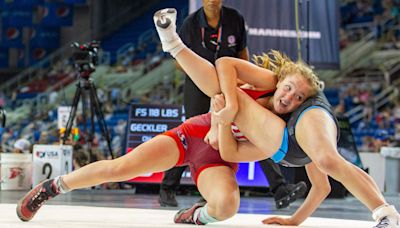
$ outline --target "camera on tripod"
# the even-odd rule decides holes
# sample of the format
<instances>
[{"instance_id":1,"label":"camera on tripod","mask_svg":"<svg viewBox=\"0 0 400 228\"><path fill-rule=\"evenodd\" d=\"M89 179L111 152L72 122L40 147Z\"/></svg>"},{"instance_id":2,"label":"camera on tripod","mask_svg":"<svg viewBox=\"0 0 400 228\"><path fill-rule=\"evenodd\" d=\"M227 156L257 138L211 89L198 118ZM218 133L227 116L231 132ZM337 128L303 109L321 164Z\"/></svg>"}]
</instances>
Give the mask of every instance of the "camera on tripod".
<instances>
[{"instance_id":1,"label":"camera on tripod","mask_svg":"<svg viewBox=\"0 0 400 228\"><path fill-rule=\"evenodd\" d=\"M100 46L100 42L94 40L92 41L84 44L80 44L76 42L74 42L71 46L77 49L73 54L73 57L75 68L76 66L83 77L89 77L91 73L95 71L95 66L97 65L98 61L98 50Z\"/></svg>"},{"instance_id":2,"label":"camera on tripod","mask_svg":"<svg viewBox=\"0 0 400 228\"><path fill-rule=\"evenodd\" d=\"M74 121L78 107L78 104L81 99L82 103L82 113L84 124L82 136L82 139L87 142L90 159L92 162L92 147L94 143L95 129L95 116L98 121L99 126L102 133L106 140L110 156L114 158L111 146L111 135L108 130L104 117L104 115L101 110L100 103L95 86L92 79L90 79L90 74L95 71L95 66L97 65L98 59L99 42L95 41L88 42L90 43L80 44L76 42L70 45L76 49L72 55L75 67L79 69L79 79L76 84L76 89L69 117L65 129L64 136L62 137L61 144L65 144L72 131ZM89 123L89 127L87 127L87 123Z\"/></svg>"}]
</instances>

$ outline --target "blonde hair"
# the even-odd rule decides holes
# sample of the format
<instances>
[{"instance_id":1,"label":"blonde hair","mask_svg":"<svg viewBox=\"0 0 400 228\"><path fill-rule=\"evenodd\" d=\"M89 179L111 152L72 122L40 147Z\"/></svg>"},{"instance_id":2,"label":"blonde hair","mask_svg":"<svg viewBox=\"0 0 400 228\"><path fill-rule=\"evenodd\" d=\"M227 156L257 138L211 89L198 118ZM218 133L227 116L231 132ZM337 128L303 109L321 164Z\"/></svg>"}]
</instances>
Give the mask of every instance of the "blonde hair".
<instances>
[{"instance_id":1,"label":"blonde hair","mask_svg":"<svg viewBox=\"0 0 400 228\"><path fill-rule=\"evenodd\" d=\"M301 61L293 62L290 58L276 50L271 50L270 52L264 53L260 56L253 55L253 60L255 64L266 69L273 71L278 77L278 81L282 81L289 75L298 74L304 77L309 83L312 89L311 96L315 95L318 92L322 91L324 88L324 84L307 64Z\"/></svg>"}]
</instances>

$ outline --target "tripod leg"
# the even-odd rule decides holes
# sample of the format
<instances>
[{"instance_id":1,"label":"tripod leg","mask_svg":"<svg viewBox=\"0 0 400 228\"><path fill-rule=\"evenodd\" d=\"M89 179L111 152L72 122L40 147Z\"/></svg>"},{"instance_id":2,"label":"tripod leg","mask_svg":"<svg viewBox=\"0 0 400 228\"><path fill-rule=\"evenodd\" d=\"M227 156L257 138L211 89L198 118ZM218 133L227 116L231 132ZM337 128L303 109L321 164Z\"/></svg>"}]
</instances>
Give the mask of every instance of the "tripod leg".
<instances>
[{"instance_id":1,"label":"tripod leg","mask_svg":"<svg viewBox=\"0 0 400 228\"><path fill-rule=\"evenodd\" d=\"M94 129L94 125L93 118L88 118L90 119L90 129L89 131L87 126L88 110L88 104L90 107L90 113L91 117L93 116L92 108L90 105L90 91L86 80L82 80L81 82L84 83L82 94L82 114L84 126L83 125L84 138L87 148L86 148L89 154L89 163L90 163L97 160L98 159L93 156L92 147L93 149Z\"/></svg>"},{"instance_id":2,"label":"tripod leg","mask_svg":"<svg viewBox=\"0 0 400 228\"><path fill-rule=\"evenodd\" d=\"M87 92L85 91L86 89L87 88L83 87L84 88L82 92L82 111L83 131L82 130L84 136L84 140L85 142L88 141L88 137L87 120Z\"/></svg>"},{"instance_id":3,"label":"tripod leg","mask_svg":"<svg viewBox=\"0 0 400 228\"><path fill-rule=\"evenodd\" d=\"M111 144L110 134L107 128L103 113L100 108L100 103L97 94L95 85L90 81L89 87L92 104L96 114L100 128L105 138L106 138L107 144L111 158L114 159L114 156L112 151Z\"/></svg>"},{"instance_id":4,"label":"tripod leg","mask_svg":"<svg viewBox=\"0 0 400 228\"><path fill-rule=\"evenodd\" d=\"M79 81L76 86L77 86L77 88L75 92L72 106L69 117L67 122L66 129L64 135L62 139L62 144L66 144L65 143L69 136L71 132L72 125L75 118L76 113L79 100L82 92L81 89L82 89L79 83Z\"/></svg>"}]
</instances>

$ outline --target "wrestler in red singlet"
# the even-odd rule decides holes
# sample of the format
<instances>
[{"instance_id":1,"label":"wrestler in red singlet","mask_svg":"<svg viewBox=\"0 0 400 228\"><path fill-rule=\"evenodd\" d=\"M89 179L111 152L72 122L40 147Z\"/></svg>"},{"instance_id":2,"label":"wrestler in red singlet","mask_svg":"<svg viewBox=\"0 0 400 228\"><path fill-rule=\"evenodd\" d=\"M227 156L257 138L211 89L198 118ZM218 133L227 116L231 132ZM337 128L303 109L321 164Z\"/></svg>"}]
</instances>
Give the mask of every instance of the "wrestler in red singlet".
<instances>
[{"instance_id":1,"label":"wrestler in red singlet","mask_svg":"<svg viewBox=\"0 0 400 228\"><path fill-rule=\"evenodd\" d=\"M196 116L189 119L179 126L162 134L172 137L176 142L180 151L180 157L176 166L189 165L191 171L192 177L197 185L197 179L201 171L209 167L220 166L226 166L230 167L236 171L238 167L238 164L224 161L220 156L219 151L215 150L208 144L203 141L210 128L211 124L211 113ZM246 89L241 89L254 99L260 98L262 96L270 93L274 91L258 91ZM247 140L235 125L232 123L232 133L238 141L242 141Z\"/></svg>"}]
</instances>

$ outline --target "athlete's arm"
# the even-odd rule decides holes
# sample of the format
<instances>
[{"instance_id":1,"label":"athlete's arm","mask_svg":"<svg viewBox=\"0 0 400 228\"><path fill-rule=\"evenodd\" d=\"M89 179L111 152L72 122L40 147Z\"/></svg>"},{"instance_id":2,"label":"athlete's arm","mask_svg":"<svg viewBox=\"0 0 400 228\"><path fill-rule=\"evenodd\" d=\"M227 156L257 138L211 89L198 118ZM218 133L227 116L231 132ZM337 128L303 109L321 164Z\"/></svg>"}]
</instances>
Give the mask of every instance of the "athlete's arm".
<instances>
[{"instance_id":1,"label":"athlete's arm","mask_svg":"<svg viewBox=\"0 0 400 228\"><path fill-rule=\"evenodd\" d=\"M263 224L270 224L293 225L299 225L309 217L317 208L328 195L331 190L330 184L327 175L320 170L318 168L314 163L311 163L305 166L306 170L308 176L311 183L311 189L303 203L291 217L287 218L277 217L273 217L263 220Z\"/></svg>"},{"instance_id":2,"label":"athlete's arm","mask_svg":"<svg viewBox=\"0 0 400 228\"><path fill-rule=\"evenodd\" d=\"M220 154L222 159L226 161L233 162L241 162L261 160L270 156L266 153L257 148L253 143L247 142L238 142L233 136L231 129L231 123L227 124L218 124L218 141ZM224 97L221 93L220 95L216 95L212 101L211 106L213 110L218 111L225 107L225 102Z\"/></svg>"},{"instance_id":3,"label":"athlete's arm","mask_svg":"<svg viewBox=\"0 0 400 228\"><path fill-rule=\"evenodd\" d=\"M239 58L244 60L249 61L249 52L247 47L246 47L241 51L239 52L238 56ZM237 86L239 87L244 84L248 84L247 83L243 81L238 78L237 81Z\"/></svg>"},{"instance_id":4,"label":"athlete's arm","mask_svg":"<svg viewBox=\"0 0 400 228\"><path fill-rule=\"evenodd\" d=\"M238 143L234 137L231 131L231 126L226 124L217 124L218 128L218 141L221 141L221 147L219 148L220 154L222 159L226 161L235 161L235 156L237 156L238 152ZM219 112L221 109L225 108L225 100L223 95L222 94L218 94L213 97L211 101L211 109L213 110L212 115L212 120L218 118L215 113L215 112Z\"/></svg>"},{"instance_id":5,"label":"athlete's arm","mask_svg":"<svg viewBox=\"0 0 400 228\"><path fill-rule=\"evenodd\" d=\"M210 102L211 112L211 124L210 129L204 138L205 143L206 143L213 147L213 149L218 150L219 150L218 141L218 124L215 118L215 114L213 113L213 109L214 97L212 97Z\"/></svg>"},{"instance_id":6,"label":"athlete's arm","mask_svg":"<svg viewBox=\"0 0 400 228\"><path fill-rule=\"evenodd\" d=\"M307 218L313 214L314 212L331 191L331 188L327 174L323 173L314 163L311 163L305 166L306 170L309 179L311 183L310 191L302 205L299 208L292 216L292 220L297 224L301 223Z\"/></svg>"},{"instance_id":7,"label":"athlete's arm","mask_svg":"<svg viewBox=\"0 0 400 228\"><path fill-rule=\"evenodd\" d=\"M238 109L238 104L236 90L237 85L236 83L238 79L252 85L258 89L263 90L268 90L276 88L277 78L273 72L269 70L259 67L249 62L240 59L229 57L221 57L216 62L216 66L218 78L222 93L225 95L226 103L226 107L216 114L227 122L232 122Z\"/></svg>"},{"instance_id":8,"label":"athlete's arm","mask_svg":"<svg viewBox=\"0 0 400 228\"><path fill-rule=\"evenodd\" d=\"M233 136L231 132L230 125L219 124L218 134L219 138L219 151L222 159L229 162L249 162L261 160L268 158L269 154L266 153L257 148L255 145L248 141L242 142L238 142Z\"/></svg>"},{"instance_id":9,"label":"athlete's arm","mask_svg":"<svg viewBox=\"0 0 400 228\"><path fill-rule=\"evenodd\" d=\"M213 109L213 104L216 105L215 97L217 97L221 95L217 95L213 97L211 97L210 104L211 110L210 110L212 114L211 117L211 124L210 129L204 138L204 142L212 146L214 150L219 150L218 141L218 123L217 119L219 117L215 115L214 111L218 111L224 108L225 106L225 101L221 103L217 110ZM247 84L243 84L243 82L239 80L238 80L237 84L240 88L255 89L253 85Z\"/></svg>"},{"instance_id":10,"label":"athlete's arm","mask_svg":"<svg viewBox=\"0 0 400 228\"><path fill-rule=\"evenodd\" d=\"M218 78L220 82L235 84L233 83L237 81L232 79L238 79L254 86L260 90L271 90L276 88L277 80L275 73L267 69L258 66L248 61L241 59L230 57L222 57L217 59L215 64L218 75Z\"/></svg>"}]
</instances>

